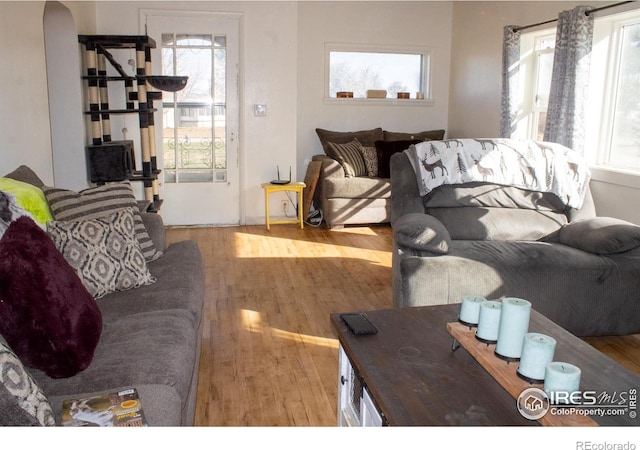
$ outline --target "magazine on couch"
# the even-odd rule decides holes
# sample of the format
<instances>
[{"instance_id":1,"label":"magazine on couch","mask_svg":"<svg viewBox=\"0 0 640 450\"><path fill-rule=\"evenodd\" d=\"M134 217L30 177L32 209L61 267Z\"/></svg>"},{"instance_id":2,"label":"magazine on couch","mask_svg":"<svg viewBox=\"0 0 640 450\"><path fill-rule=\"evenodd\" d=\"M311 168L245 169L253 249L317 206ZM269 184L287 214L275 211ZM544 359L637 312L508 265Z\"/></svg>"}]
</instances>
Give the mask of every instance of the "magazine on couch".
<instances>
[{"instance_id":1,"label":"magazine on couch","mask_svg":"<svg viewBox=\"0 0 640 450\"><path fill-rule=\"evenodd\" d=\"M141 401L135 388L106 393L89 397L64 399L62 406L62 426L70 426L129 427L140 427L147 426L142 407Z\"/></svg>"}]
</instances>

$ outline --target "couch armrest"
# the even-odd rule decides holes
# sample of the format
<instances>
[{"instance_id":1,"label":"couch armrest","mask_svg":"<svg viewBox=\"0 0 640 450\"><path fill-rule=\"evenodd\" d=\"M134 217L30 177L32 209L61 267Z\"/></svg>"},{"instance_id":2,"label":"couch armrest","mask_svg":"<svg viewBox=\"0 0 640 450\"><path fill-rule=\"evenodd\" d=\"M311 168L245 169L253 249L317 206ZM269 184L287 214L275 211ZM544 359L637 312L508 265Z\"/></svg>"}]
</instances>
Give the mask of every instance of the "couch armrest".
<instances>
[{"instance_id":1,"label":"couch armrest","mask_svg":"<svg viewBox=\"0 0 640 450\"><path fill-rule=\"evenodd\" d=\"M312 158L313 161L321 161L322 163L321 171L320 176L320 181L324 178L346 178L345 173L343 168L341 164L337 161L330 157L326 155L314 155Z\"/></svg>"},{"instance_id":2,"label":"couch armrest","mask_svg":"<svg viewBox=\"0 0 640 450\"><path fill-rule=\"evenodd\" d=\"M325 210L326 208L325 202L326 198L324 187L323 187L325 179L330 178L337 179L346 178L343 167L335 159L323 154L319 154L312 157L312 161L321 161L322 164L314 196L313 203L317 209Z\"/></svg>"},{"instance_id":3,"label":"couch armrest","mask_svg":"<svg viewBox=\"0 0 640 450\"><path fill-rule=\"evenodd\" d=\"M390 163L391 195L391 206L390 221L393 228L397 219L407 214L418 213L424 214L425 210L422 198L419 192L418 184L415 172L407 156L403 153L396 153L391 156Z\"/></svg>"},{"instance_id":4,"label":"couch armrest","mask_svg":"<svg viewBox=\"0 0 640 450\"><path fill-rule=\"evenodd\" d=\"M442 223L434 217L423 213L415 213L411 214L407 214L397 219L393 228L393 234L396 244L400 247L442 255L448 253L451 242L450 234Z\"/></svg>"},{"instance_id":5,"label":"couch armrest","mask_svg":"<svg viewBox=\"0 0 640 450\"><path fill-rule=\"evenodd\" d=\"M155 247L158 252L164 252L166 248L165 234L164 223L160 214L154 213L141 213L141 215L144 225Z\"/></svg>"}]
</instances>

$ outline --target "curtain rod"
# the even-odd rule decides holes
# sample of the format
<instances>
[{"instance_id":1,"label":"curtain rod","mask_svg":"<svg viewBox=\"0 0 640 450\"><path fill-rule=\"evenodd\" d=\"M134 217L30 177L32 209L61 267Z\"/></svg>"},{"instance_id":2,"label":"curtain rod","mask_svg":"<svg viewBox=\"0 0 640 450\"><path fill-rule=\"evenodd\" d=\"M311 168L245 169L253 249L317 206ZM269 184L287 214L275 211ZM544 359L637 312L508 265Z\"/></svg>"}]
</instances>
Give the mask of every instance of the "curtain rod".
<instances>
[{"instance_id":1,"label":"curtain rod","mask_svg":"<svg viewBox=\"0 0 640 450\"><path fill-rule=\"evenodd\" d=\"M585 12L587 16L594 13L611 8L634 2L633 0L628 1L624 1L604 6L592 9ZM541 22L524 26L514 27L511 29L515 32L521 31L526 29L535 27L555 22L559 19L552 19L545 21Z\"/></svg>"}]
</instances>

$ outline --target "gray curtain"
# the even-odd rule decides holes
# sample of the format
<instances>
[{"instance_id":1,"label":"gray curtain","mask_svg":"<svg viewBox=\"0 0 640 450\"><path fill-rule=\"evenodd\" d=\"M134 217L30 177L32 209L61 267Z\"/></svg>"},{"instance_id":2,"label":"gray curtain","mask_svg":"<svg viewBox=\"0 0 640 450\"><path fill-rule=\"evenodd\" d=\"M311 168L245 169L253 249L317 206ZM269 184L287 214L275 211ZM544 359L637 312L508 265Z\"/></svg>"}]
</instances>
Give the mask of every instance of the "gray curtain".
<instances>
[{"instance_id":1,"label":"gray curtain","mask_svg":"<svg viewBox=\"0 0 640 450\"><path fill-rule=\"evenodd\" d=\"M517 124L518 110L518 86L520 51L520 31L514 31L515 26L505 26L503 32L502 78L501 116L500 131L501 138L511 138L512 134L515 130Z\"/></svg>"},{"instance_id":2,"label":"gray curtain","mask_svg":"<svg viewBox=\"0 0 640 450\"><path fill-rule=\"evenodd\" d=\"M593 32L593 16L584 13L592 8L585 6L579 6L570 11L562 11L558 17L555 50L547 117L544 134L544 140L558 143L573 149L582 154L584 150L585 118L585 108L588 92L589 71Z\"/></svg>"}]
</instances>

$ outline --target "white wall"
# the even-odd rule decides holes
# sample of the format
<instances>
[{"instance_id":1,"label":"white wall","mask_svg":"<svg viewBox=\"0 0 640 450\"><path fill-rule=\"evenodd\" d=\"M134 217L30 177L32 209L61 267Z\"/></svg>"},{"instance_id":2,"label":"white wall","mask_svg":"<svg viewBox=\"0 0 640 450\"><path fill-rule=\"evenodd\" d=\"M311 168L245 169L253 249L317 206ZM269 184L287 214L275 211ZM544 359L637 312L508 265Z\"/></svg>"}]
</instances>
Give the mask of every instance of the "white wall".
<instances>
[{"instance_id":1,"label":"white wall","mask_svg":"<svg viewBox=\"0 0 640 450\"><path fill-rule=\"evenodd\" d=\"M259 183L275 178L275 166L293 165L292 170L296 173L295 160L296 110L295 95L290 95L296 84L296 54L297 4L293 2L187 2L145 1L141 2L97 2L97 34L130 34L145 33L139 27L139 9L223 12L241 13L241 37L240 107L241 121L240 151L242 214L247 224L264 223L264 194ZM254 117L253 104L267 104L267 117ZM114 125L114 131L122 128Z\"/></svg>"},{"instance_id":2,"label":"white wall","mask_svg":"<svg viewBox=\"0 0 640 450\"><path fill-rule=\"evenodd\" d=\"M242 52L242 118L244 125L241 144L245 202L244 207L247 223L263 223L264 208L260 182L273 178L275 165L293 165L294 178L303 179L307 161L321 149L314 131L316 127L340 130L362 129L379 126L400 131L415 131L444 127L450 137L490 136L499 133L501 46L502 26L509 24L527 24L552 18L562 9L569 9L582 2L483 2L479 1L429 2L240 2L83 2L62 2L72 11L78 34L109 33L138 33L138 8L191 9L242 12L244 37ZM7 173L23 163L31 166L46 183L53 183L53 174L42 17L45 1L0 1L0 99L0 173ZM436 47L435 87L436 105L429 107L363 107L325 104L322 98L324 91L323 45L325 41L423 45ZM599 213L640 223L640 197L635 179L625 183L615 175L592 180L592 189ZM268 104L268 117L253 117L253 105L257 103Z\"/></svg>"},{"instance_id":3,"label":"white wall","mask_svg":"<svg viewBox=\"0 0 640 450\"><path fill-rule=\"evenodd\" d=\"M529 1L498 1L494 2L472 1L454 1L453 6L451 81L448 126L448 136L457 138L470 137L494 137L499 135L500 129L502 46L503 27L507 25L528 25L556 18L560 11L572 9L578 5L587 4L602 6L603 2ZM610 173L605 177L595 173L591 185L597 214L616 217L640 224L640 191L638 187L638 177L629 177Z\"/></svg>"},{"instance_id":4,"label":"white wall","mask_svg":"<svg viewBox=\"0 0 640 450\"><path fill-rule=\"evenodd\" d=\"M54 184L54 177L48 99L47 75L43 21L45 1L14 2L0 1L0 59L2 66L0 73L0 141L0 173L4 174L23 164L27 165L33 169L46 184ZM76 25L87 32L95 32L92 24L95 18L94 5L89 2L76 3L66 2L76 17Z\"/></svg>"},{"instance_id":5,"label":"white wall","mask_svg":"<svg viewBox=\"0 0 640 450\"><path fill-rule=\"evenodd\" d=\"M298 178L303 180L308 162L314 154L324 153L314 129L321 128L339 131L352 131L379 127L393 131L414 132L446 128L449 102L449 78L452 7L451 2L436 1L432 2L305 2L299 4L298 28L297 147ZM327 104L323 101L325 77L324 58L324 46L326 42L357 44L401 45L412 46L429 46L435 49L433 65L433 87L435 104L431 106L398 106Z\"/></svg>"},{"instance_id":6,"label":"white wall","mask_svg":"<svg viewBox=\"0 0 640 450\"><path fill-rule=\"evenodd\" d=\"M44 48L43 18L44 2L0 2L0 59L2 66L0 73L0 174L6 174L24 163L32 168L45 183L51 184L53 180L46 71Z\"/></svg>"},{"instance_id":7,"label":"white wall","mask_svg":"<svg viewBox=\"0 0 640 450\"><path fill-rule=\"evenodd\" d=\"M48 93L49 112L54 180L56 186L78 191L89 186L89 177L87 169L85 143L85 124L83 92L83 84L79 51L69 51L78 48L78 40L76 28L71 12L65 5L56 1L50 1L45 3L43 24L44 30ZM85 167L84 171L78 169Z\"/></svg>"}]
</instances>

